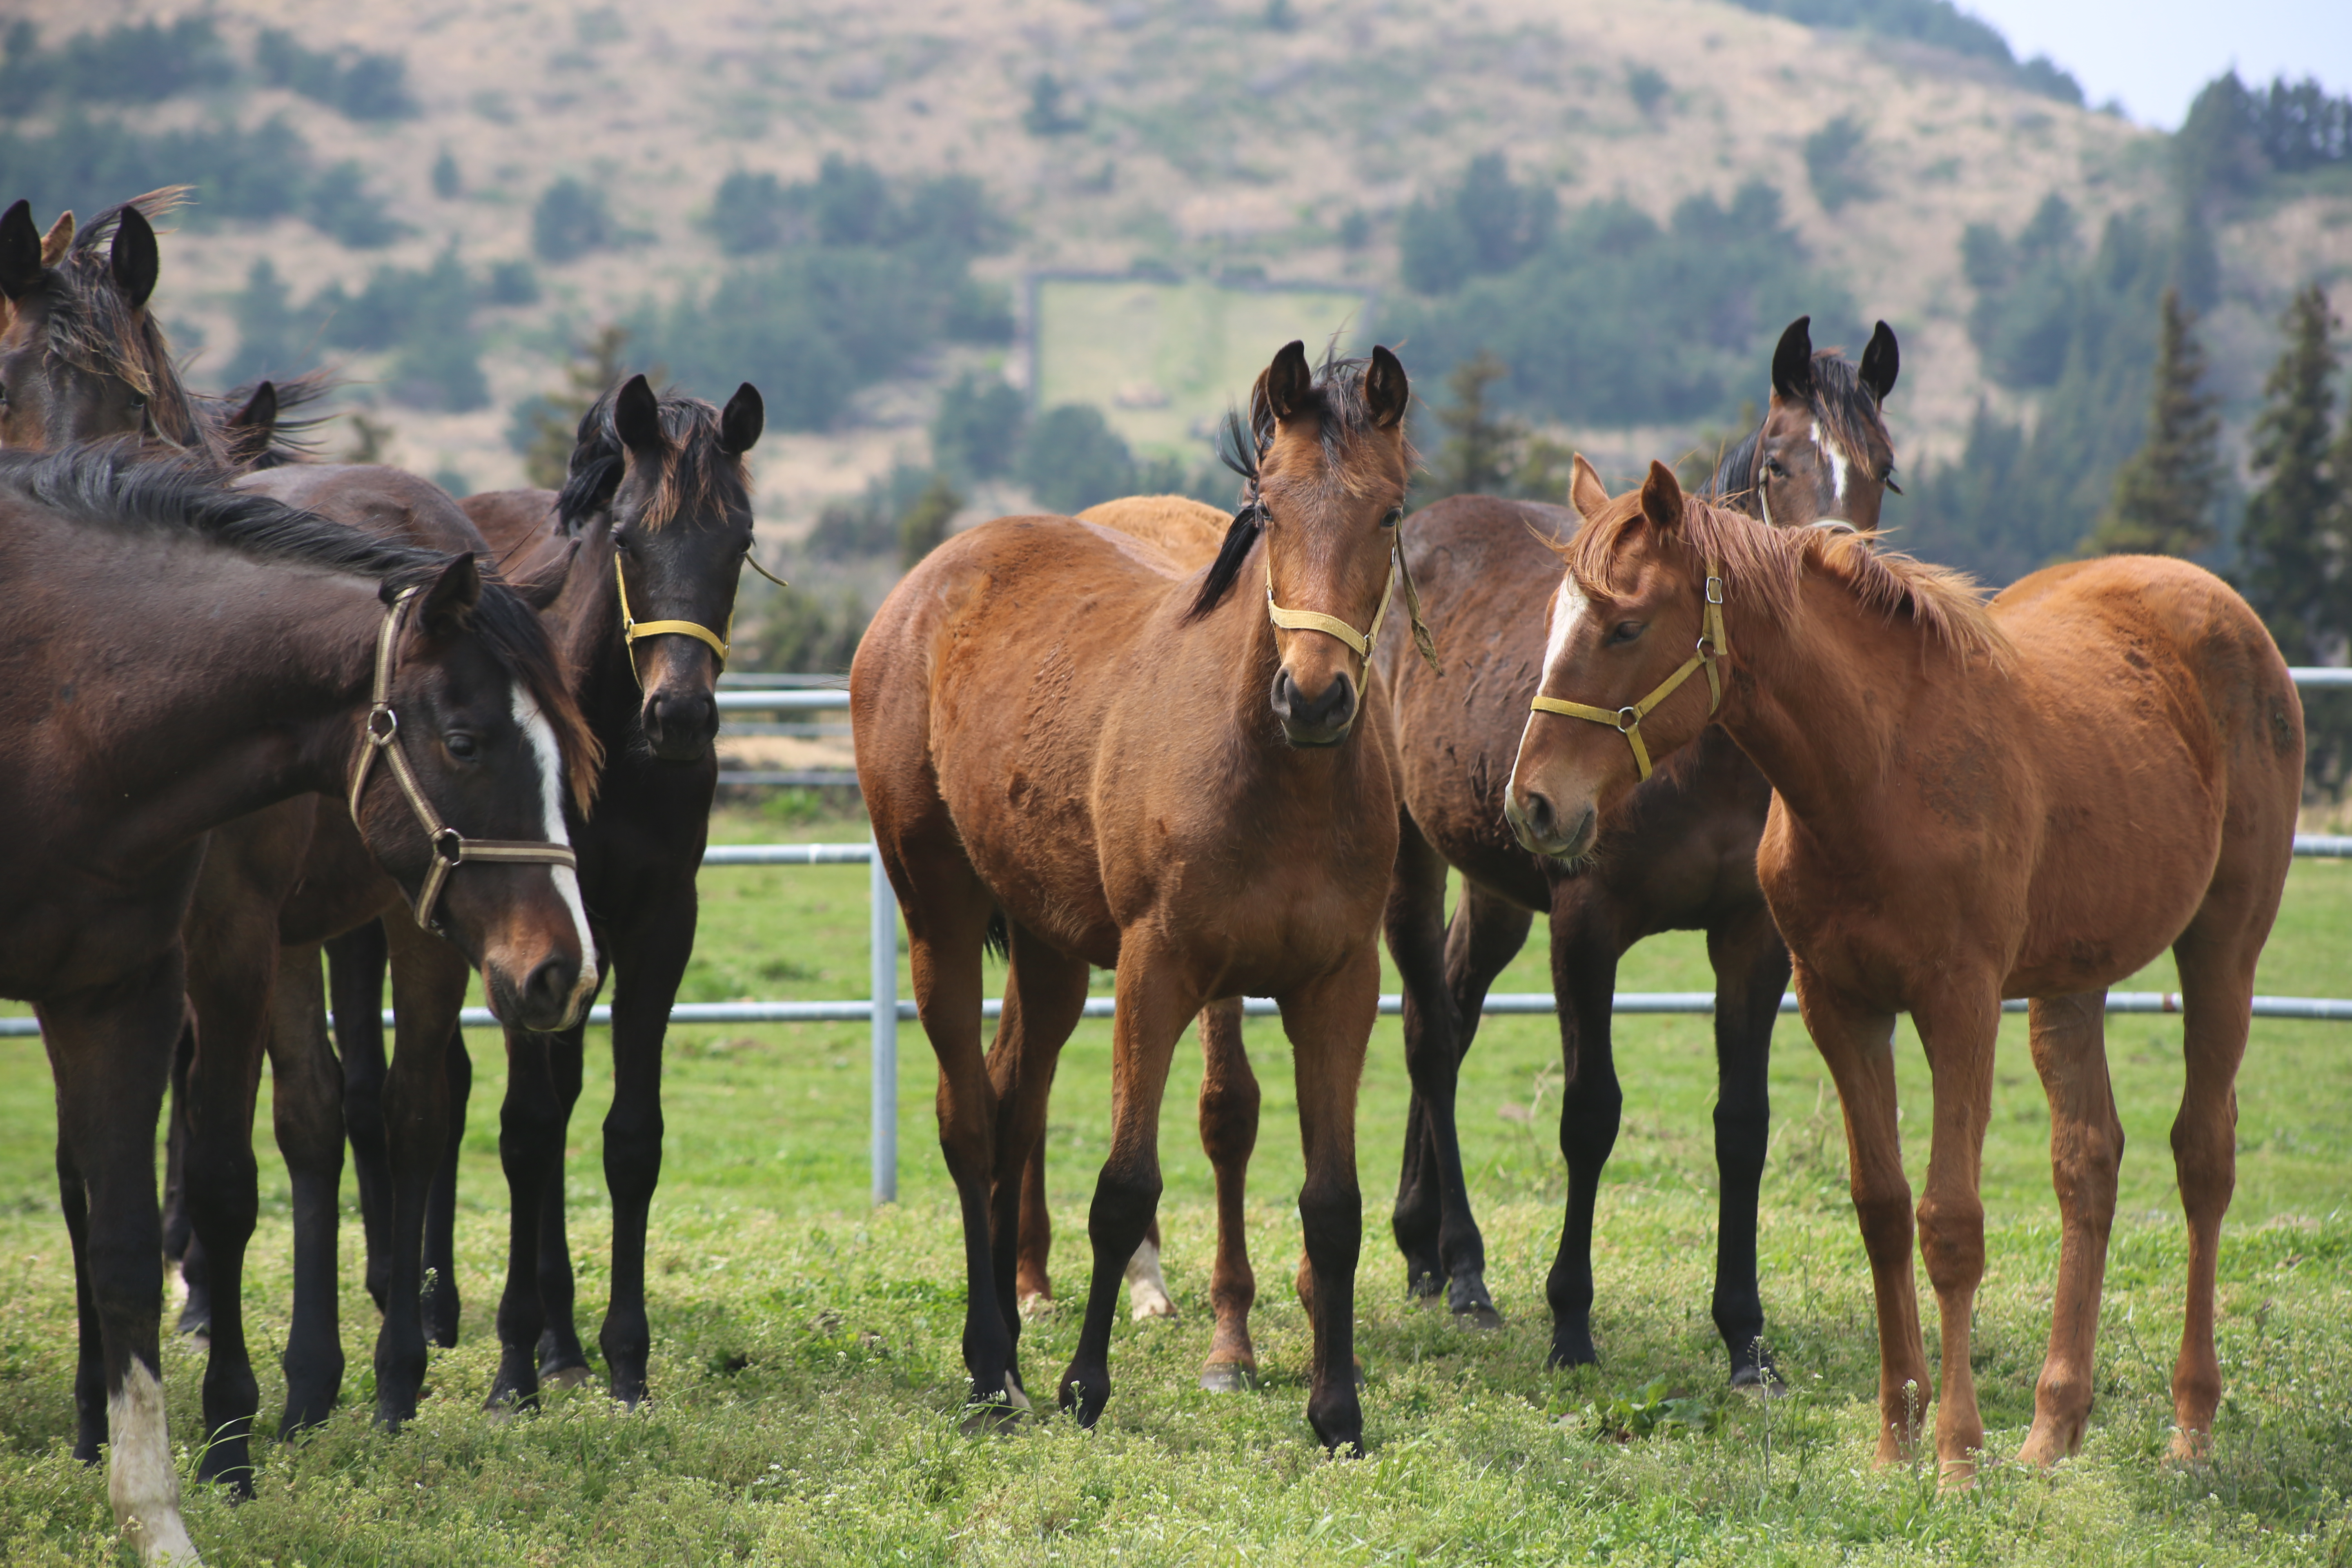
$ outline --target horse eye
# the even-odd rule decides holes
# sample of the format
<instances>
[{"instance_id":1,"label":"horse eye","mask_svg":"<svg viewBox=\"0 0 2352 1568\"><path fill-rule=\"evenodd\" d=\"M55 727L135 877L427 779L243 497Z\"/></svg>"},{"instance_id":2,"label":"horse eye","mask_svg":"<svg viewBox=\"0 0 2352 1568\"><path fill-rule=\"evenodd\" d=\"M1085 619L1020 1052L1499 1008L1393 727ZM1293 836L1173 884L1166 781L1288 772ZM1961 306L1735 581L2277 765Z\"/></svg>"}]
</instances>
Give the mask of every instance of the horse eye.
<instances>
[{"instance_id":1,"label":"horse eye","mask_svg":"<svg viewBox=\"0 0 2352 1568\"><path fill-rule=\"evenodd\" d=\"M147 405L146 397L133 393L129 401L129 407L133 411L143 411Z\"/></svg>"},{"instance_id":2,"label":"horse eye","mask_svg":"<svg viewBox=\"0 0 2352 1568\"><path fill-rule=\"evenodd\" d=\"M1383 516L1381 525L1383 529L1394 528L1400 523L1404 514L1404 508L1399 504Z\"/></svg>"},{"instance_id":3,"label":"horse eye","mask_svg":"<svg viewBox=\"0 0 2352 1568\"><path fill-rule=\"evenodd\" d=\"M1612 646L1626 644L1637 639L1646 628L1645 623L1629 620L1619 624L1612 632L1610 641Z\"/></svg>"},{"instance_id":4,"label":"horse eye","mask_svg":"<svg viewBox=\"0 0 2352 1568\"><path fill-rule=\"evenodd\" d=\"M475 737L464 731L454 731L445 736L444 744L451 756L463 760L469 760L477 755L478 748Z\"/></svg>"},{"instance_id":5,"label":"horse eye","mask_svg":"<svg viewBox=\"0 0 2352 1568\"><path fill-rule=\"evenodd\" d=\"M1788 470L1778 458L1770 458L1765 465L1767 473L1772 478L1787 478Z\"/></svg>"}]
</instances>

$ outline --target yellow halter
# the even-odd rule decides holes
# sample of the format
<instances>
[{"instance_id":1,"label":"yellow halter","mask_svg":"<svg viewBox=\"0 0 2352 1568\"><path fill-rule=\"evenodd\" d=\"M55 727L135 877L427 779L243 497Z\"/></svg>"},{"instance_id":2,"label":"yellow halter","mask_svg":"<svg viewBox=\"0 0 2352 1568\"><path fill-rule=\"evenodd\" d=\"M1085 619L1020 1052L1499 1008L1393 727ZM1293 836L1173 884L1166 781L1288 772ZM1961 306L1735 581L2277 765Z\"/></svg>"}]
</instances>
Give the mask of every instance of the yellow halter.
<instances>
[{"instance_id":1,"label":"yellow halter","mask_svg":"<svg viewBox=\"0 0 2352 1568\"><path fill-rule=\"evenodd\" d=\"M1531 701L1532 710L1564 715L1611 725L1627 737L1641 779L1646 782L1654 770L1639 729L1643 719L1672 694L1696 670L1705 669L1710 689L1710 718L1719 707L1722 689L1715 662L1728 652L1722 616L1722 579L1718 565L1710 562L1704 589L1706 603L1704 627L1693 655L1647 695L1635 703L1614 710L1538 694Z\"/></svg>"},{"instance_id":2,"label":"yellow halter","mask_svg":"<svg viewBox=\"0 0 2352 1568\"><path fill-rule=\"evenodd\" d=\"M722 668L729 656L731 634L731 613L726 637L714 633L697 623L684 620L635 621L631 615L627 598L621 552L615 550L614 561L626 657L642 689L642 677L636 670L633 645L641 638L665 635L680 635L692 637L710 647Z\"/></svg>"},{"instance_id":3,"label":"yellow halter","mask_svg":"<svg viewBox=\"0 0 2352 1568\"><path fill-rule=\"evenodd\" d=\"M1423 620L1419 600L1402 550L1402 521L1392 525L1393 574L1387 578L1381 598L1368 632L1359 634L1347 621L1318 612L1289 609L1276 604L1271 581L1270 541L1265 561L1266 608L1271 623L1281 629L1320 631L1338 639L1357 654L1368 671L1387 612L1398 583L1402 582L1415 648L1434 674L1442 675L1442 668L1433 639Z\"/></svg>"}]
</instances>

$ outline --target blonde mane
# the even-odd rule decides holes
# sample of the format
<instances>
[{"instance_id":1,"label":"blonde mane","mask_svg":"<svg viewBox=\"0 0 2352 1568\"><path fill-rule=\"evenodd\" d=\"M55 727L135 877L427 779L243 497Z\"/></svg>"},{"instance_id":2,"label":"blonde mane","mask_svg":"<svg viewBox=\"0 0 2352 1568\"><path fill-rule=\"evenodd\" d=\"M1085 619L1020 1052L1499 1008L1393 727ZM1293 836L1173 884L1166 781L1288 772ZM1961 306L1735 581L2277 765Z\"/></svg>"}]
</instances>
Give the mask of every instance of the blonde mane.
<instances>
[{"instance_id":1,"label":"blonde mane","mask_svg":"<svg viewBox=\"0 0 2352 1568\"><path fill-rule=\"evenodd\" d=\"M1712 563L1723 573L1726 592L1783 625L1794 625L1802 616L1801 580L1810 570L1839 583L1864 608L1911 621L1936 641L1965 660L1978 657L2000 664L2011 651L2010 641L1985 606L1983 587L1965 573L1874 547L1869 536L1825 529L1780 529L1685 494L1683 522L1672 547L1696 574ZM1628 531L1643 519L1638 490L1618 498L1568 541L1553 546L1568 571L1586 591L1612 597L1618 591L1613 573Z\"/></svg>"}]
</instances>

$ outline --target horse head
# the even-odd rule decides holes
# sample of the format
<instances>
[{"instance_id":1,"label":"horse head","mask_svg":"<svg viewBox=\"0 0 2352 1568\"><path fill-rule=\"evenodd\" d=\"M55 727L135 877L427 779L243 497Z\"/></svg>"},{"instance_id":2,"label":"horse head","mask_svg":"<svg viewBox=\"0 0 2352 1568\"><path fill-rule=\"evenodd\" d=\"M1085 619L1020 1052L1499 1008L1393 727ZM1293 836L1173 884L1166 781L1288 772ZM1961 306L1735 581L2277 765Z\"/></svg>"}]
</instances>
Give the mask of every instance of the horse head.
<instances>
[{"instance_id":1,"label":"horse head","mask_svg":"<svg viewBox=\"0 0 2352 1568\"><path fill-rule=\"evenodd\" d=\"M603 530L611 548L624 652L643 691L640 727L652 754L667 761L696 761L709 755L718 730L715 682L724 664L740 567L751 552L753 519L743 455L756 443L764 425L763 403L756 388L743 383L722 411L697 398L655 394L641 374L609 392L585 413L557 512L562 528L577 537Z\"/></svg>"},{"instance_id":2,"label":"horse head","mask_svg":"<svg viewBox=\"0 0 2352 1568\"><path fill-rule=\"evenodd\" d=\"M419 921L456 945L480 972L493 1008L503 1021L526 1029L552 1030L579 1023L596 984L595 951L568 845L562 800L567 790L586 813L599 753L536 613L514 591L482 580L472 554L457 554L431 568L397 574L384 584L390 622L377 650L376 696L351 785L352 814L378 864L400 884Z\"/></svg>"},{"instance_id":3,"label":"horse head","mask_svg":"<svg viewBox=\"0 0 2352 1568\"><path fill-rule=\"evenodd\" d=\"M1391 588L1391 567L1412 458L1403 426L1410 386L1402 364L1389 349L1376 346L1366 361L1327 360L1319 371L1310 369L1302 342L1294 341L1281 351L1254 385L1248 429L1234 423L1230 460L1250 487L1189 615L1198 619L1220 602L1262 536L1266 613L1273 623L1276 664L1269 693L1273 711L1292 747L1334 747L1347 739L1360 710L1363 685Z\"/></svg>"},{"instance_id":4,"label":"horse head","mask_svg":"<svg viewBox=\"0 0 2352 1568\"><path fill-rule=\"evenodd\" d=\"M152 217L173 210L181 193L173 187L106 210L76 235L63 218L45 240L34 224L28 202L19 201L0 215L0 291L10 306L0 327L0 446L39 449L124 435L180 448L210 450L211 432L176 374L166 338L148 306L161 268Z\"/></svg>"},{"instance_id":5,"label":"horse head","mask_svg":"<svg viewBox=\"0 0 2352 1568\"><path fill-rule=\"evenodd\" d=\"M1713 499L1780 527L1843 523L1864 534L1876 531L1885 492L1894 489L1894 448L1881 410L1900 370L1895 335L1884 321L1878 322L1857 367L1834 349L1812 349L1809 316L1797 318L1784 331L1773 353L1771 395L1759 426L1725 456L1709 488Z\"/></svg>"}]
</instances>

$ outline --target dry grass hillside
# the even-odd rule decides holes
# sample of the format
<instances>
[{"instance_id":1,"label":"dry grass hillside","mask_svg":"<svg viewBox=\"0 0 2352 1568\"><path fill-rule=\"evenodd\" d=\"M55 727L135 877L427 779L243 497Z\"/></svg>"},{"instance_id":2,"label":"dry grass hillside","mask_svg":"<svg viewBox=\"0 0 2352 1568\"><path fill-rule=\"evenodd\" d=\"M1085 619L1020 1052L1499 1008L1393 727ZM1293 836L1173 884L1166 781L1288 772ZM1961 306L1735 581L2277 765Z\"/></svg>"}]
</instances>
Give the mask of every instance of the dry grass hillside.
<instances>
[{"instance_id":1,"label":"dry grass hillside","mask_svg":"<svg viewBox=\"0 0 2352 1568\"><path fill-rule=\"evenodd\" d=\"M360 283L385 260L423 267L452 242L477 266L529 255L531 204L554 177L574 174L607 190L625 242L541 272L541 302L482 317L493 408L462 416L390 408L394 459L488 487L519 481L505 409L555 383L565 342L595 324L718 275L725 260L703 221L718 180L736 168L804 179L834 152L905 174L976 174L1021 228L1015 247L978 268L1009 284L1039 268L1125 273L1139 263L1186 274L1396 289L1395 214L1478 153L1506 152L1516 174L1556 180L1563 207L1617 194L1660 216L1685 195L1768 178L1817 259L1843 276L1863 312L1892 321L1904 340L1904 383L1890 410L1907 460L1952 450L1986 384L1966 333L1958 237L1971 221L2017 227L2046 192L2062 191L2092 225L2115 207L2161 199L2163 140L2116 119L2028 95L1988 69L1931 49L1809 28L1708 0L1298 1L1284 28L1236 0L686 0L651 11L486 0L363 7L321 0L214 0L209 12L239 50L265 26L289 28L314 49L350 46L404 55L420 117L359 124L280 89L242 89L229 110L250 122L280 112L310 142L320 165L355 158L410 234L385 250L348 251L297 218L182 231L168 243L164 310L215 366L235 348L228 303L255 258L268 254L299 291ZM2352 270L2352 201L2312 199L2241 225L2222 237L2231 298L2214 321L2217 363L2241 391L2270 353L2264 315L2303 277ZM779 437L761 451L767 510L790 530L817 501L922 448L927 387L980 351L959 350L865 395L834 431ZM1841 114L1867 127L1863 166L1876 195L1825 212L1807 185L1804 139ZM46 37L185 12L174 0L16 0ZM1024 124L1041 72L1066 84L1067 132L1036 135ZM1603 452L1635 456L1686 432L1570 432ZM427 171L445 149L458 163L463 193L436 197ZM142 124L212 109L176 102L121 111ZM1630 84L1645 69L1665 84L1644 110Z\"/></svg>"}]
</instances>

